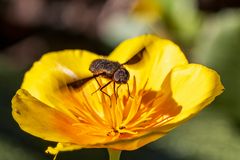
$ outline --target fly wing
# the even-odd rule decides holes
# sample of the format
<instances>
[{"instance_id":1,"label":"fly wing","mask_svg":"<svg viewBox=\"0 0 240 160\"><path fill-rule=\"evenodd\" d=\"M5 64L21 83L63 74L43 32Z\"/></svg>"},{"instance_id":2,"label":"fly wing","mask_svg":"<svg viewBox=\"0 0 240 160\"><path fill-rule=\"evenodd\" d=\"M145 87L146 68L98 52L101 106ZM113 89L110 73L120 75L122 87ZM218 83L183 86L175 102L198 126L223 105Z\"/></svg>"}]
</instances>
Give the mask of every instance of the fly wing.
<instances>
[{"instance_id":1,"label":"fly wing","mask_svg":"<svg viewBox=\"0 0 240 160\"><path fill-rule=\"evenodd\" d=\"M77 89L81 87L90 80L98 76L92 76L90 77L89 77L81 79L71 82L66 85L69 87L73 87L71 88Z\"/></svg>"},{"instance_id":2,"label":"fly wing","mask_svg":"<svg viewBox=\"0 0 240 160\"><path fill-rule=\"evenodd\" d=\"M144 51L145 51L145 48L142 49L136 54L126 62L122 65L132 65L137 63L142 60Z\"/></svg>"}]
</instances>

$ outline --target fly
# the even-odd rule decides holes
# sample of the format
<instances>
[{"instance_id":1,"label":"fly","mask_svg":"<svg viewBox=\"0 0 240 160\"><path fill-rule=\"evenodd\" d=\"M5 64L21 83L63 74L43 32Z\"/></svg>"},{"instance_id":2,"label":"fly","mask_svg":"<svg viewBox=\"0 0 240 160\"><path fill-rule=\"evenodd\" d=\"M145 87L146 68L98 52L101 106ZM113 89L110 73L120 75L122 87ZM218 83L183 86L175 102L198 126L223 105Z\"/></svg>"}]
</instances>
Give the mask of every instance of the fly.
<instances>
[{"instance_id":1,"label":"fly","mask_svg":"<svg viewBox=\"0 0 240 160\"><path fill-rule=\"evenodd\" d=\"M118 62L105 59L97 59L93 61L90 65L89 70L92 72L93 76L81 79L67 84L67 86L76 89L80 88L80 87L90 80L94 78L98 84L99 86L99 88L91 94L97 93L95 92L99 91L99 90L110 98L110 97L107 93L103 91L103 89L113 82L114 86L114 93L117 98L118 96L118 91L119 87L123 84L127 84L128 89L128 93L130 96L129 86L127 82L128 82L130 76L129 71L123 66L126 64L134 64L138 62L142 59L143 50L141 50L141 51L130 59L130 60L123 64L121 64ZM106 85L101 86L97 79L99 76L109 79L110 81L105 84ZM119 84L117 88L115 89L116 84Z\"/></svg>"}]
</instances>

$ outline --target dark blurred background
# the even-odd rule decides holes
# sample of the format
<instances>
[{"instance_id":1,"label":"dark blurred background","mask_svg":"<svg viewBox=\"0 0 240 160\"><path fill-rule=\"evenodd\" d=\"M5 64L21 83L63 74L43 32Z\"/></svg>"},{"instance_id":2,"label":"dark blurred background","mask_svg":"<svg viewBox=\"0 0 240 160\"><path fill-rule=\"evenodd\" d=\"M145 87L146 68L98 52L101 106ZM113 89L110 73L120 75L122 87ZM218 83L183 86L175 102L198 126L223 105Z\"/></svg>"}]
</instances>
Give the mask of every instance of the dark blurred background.
<instances>
[{"instance_id":1,"label":"dark blurred background","mask_svg":"<svg viewBox=\"0 0 240 160\"><path fill-rule=\"evenodd\" d=\"M11 115L11 99L21 84L24 74L31 66L33 62L37 60L46 52L67 49L85 49L100 54L107 55L118 43L127 38L147 33L152 33L172 40L180 46L191 62L204 64L218 71L221 77L226 90L211 106L207 108L195 118L174 130L163 138L136 151L122 153L122 160L209 160L235 160L240 158L240 52L240 0L234 0L0 0L0 160L38 160L42 159L51 160L53 157L44 153L48 145L55 145L55 143L50 143L34 137L20 130ZM105 149L84 149L79 151L60 153L57 159L62 160L90 159L105 160L109 157Z\"/></svg>"}]
</instances>

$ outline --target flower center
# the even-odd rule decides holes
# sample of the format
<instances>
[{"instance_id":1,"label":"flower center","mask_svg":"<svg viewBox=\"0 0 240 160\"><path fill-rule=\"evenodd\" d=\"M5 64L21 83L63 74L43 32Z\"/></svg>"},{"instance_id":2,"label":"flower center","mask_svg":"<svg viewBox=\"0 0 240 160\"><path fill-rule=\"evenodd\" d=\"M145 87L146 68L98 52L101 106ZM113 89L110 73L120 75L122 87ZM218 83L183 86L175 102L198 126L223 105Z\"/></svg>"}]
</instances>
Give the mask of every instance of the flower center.
<instances>
[{"instance_id":1,"label":"flower center","mask_svg":"<svg viewBox=\"0 0 240 160\"><path fill-rule=\"evenodd\" d=\"M64 91L62 91L62 95L61 102L65 102L63 105L68 113L69 114L76 119L76 124L72 125L77 128L78 135L84 134L97 136L100 137L108 137L111 139L133 137L147 130L150 130L161 125L169 120L174 116L179 113L181 109L172 101L171 97L162 93L158 93L150 90L145 90L145 85L141 90L137 90L135 79L129 81L130 85L130 98L127 88L122 85L119 89L119 95L117 98L113 92L114 86L113 84L108 85L104 90L109 96L109 97L100 91L92 94L99 86L97 82L93 79L78 90L74 90L73 88L68 88ZM104 78L100 80L100 84L104 84L108 82Z\"/></svg>"}]
</instances>

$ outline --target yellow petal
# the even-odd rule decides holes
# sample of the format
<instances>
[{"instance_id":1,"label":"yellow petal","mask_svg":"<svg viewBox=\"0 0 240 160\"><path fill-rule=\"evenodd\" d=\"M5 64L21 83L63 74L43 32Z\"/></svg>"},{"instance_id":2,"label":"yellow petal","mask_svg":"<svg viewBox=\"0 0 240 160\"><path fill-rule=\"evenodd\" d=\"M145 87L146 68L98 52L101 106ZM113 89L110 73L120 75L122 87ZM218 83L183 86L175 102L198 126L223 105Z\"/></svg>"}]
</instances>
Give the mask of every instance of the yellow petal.
<instances>
[{"instance_id":1,"label":"yellow petal","mask_svg":"<svg viewBox=\"0 0 240 160\"><path fill-rule=\"evenodd\" d=\"M165 133L159 133L155 132L153 133L146 134L144 135L133 139L127 140L122 140L115 142L107 143L92 145L87 145L83 147L80 146L75 144L65 143L58 143L58 144L55 148L51 147L47 147L49 148L45 151L48 153L55 155L59 152L62 151L70 151L77 150L83 148L110 148L118 150L126 150L130 151L131 150L135 150L147 144L156 140L165 135Z\"/></svg>"},{"instance_id":2,"label":"yellow petal","mask_svg":"<svg viewBox=\"0 0 240 160\"><path fill-rule=\"evenodd\" d=\"M158 37L151 35L144 35L142 36L141 36L126 40L120 43L112 52L109 56L108 59L115 61L117 61L121 63L122 64L126 62L143 49L148 45L159 39Z\"/></svg>"},{"instance_id":3,"label":"yellow petal","mask_svg":"<svg viewBox=\"0 0 240 160\"><path fill-rule=\"evenodd\" d=\"M14 118L18 123L21 129L33 135L41 138L47 140L58 142L75 144L75 146L82 146L84 147L90 145L94 145L98 143L103 143L111 141L111 138L106 137L107 131L97 125L84 123L80 123L78 117L73 118L64 113L59 111L54 108L48 106L30 95L27 91L23 89L19 89L14 97L12 101L12 114Z\"/></svg>"},{"instance_id":4,"label":"yellow petal","mask_svg":"<svg viewBox=\"0 0 240 160\"><path fill-rule=\"evenodd\" d=\"M89 145L81 146L76 144L70 143L58 143L56 147L47 147L49 148L45 151L48 153L55 155L59 152L62 151L70 151L77 150L83 148L109 148L119 150L135 150L145 145L158 139L166 134L167 133L157 132L150 132L152 133L148 133L142 134L142 135L135 138L130 139L126 139L118 140L117 141L108 143L109 142L104 143L100 143L93 145Z\"/></svg>"},{"instance_id":5,"label":"yellow petal","mask_svg":"<svg viewBox=\"0 0 240 160\"><path fill-rule=\"evenodd\" d=\"M56 155L61 151L69 151L78 150L82 148L81 146L69 143L58 143L56 147L52 148L54 147L48 147L46 151L44 152L51 154Z\"/></svg>"},{"instance_id":6,"label":"yellow petal","mask_svg":"<svg viewBox=\"0 0 240 160\"><path fill-rule=\"evenodd\" d=\"M35 62L33 66L25 75L23 83L21 88L25 89L34 97L47 104L52 107L55 107L49 102L48 95L54 94L55 90L62 85L66 85L67 82L71 82L75 80L90 76L92 75L89 69L90 63L95 59L100 57L90 52L81 50L63 50L65 51L54 52L48 53L43 56L39 61Z\"/></svg>"},{"instance_id":7,"label":"yellow petal","mask_svg":"<svg viewBox=\"0 0 240 160\"><path fill-rule=\"evenodd\" d=\"M145 145L158 139L166 134L167 133L157 132L150 132L150 133L142 135L142 136L136 138L125 140L121 140L116 142L110 143L104 145L105 148L110 148L120 150L135 150Z\"/></svg>"},{"instance_id":8,"label":"yellow petal","mask_svg":"<svg viewBox=\"0 0 240 160\"><path fill-rule=\"evenodd\" d=\"M70 140L69 135L71 135L73 131L72 130L71 124L76 122L72 119L58 111L44 104L30 95L27 91L23 89L19 89L14 97L12 101L12 114L14 118L18 123L22 130L23 130L33 135L41 138L47 140L59 142L69 142Z\"/></svg>"},{"instance_id":9,"label":"yellow petal","mask_svg":"<svg viewBox=\"0 0 240 160\"><path fill-rule=\"evenodd\" d=\"M213 101L215 97L222 93L224 88L221 83L219 75L215 71L201 65L197 64L188 64L190 65L185 65L174 68L167 78L163 85L163 91L167 92L170 91L174 100L181 106L182 106L182 110L179 115L174 118L173 120L168 122L167 124L177 125L174 123L180 123L189 118L193 116Z\"/></svg>"},{"instance_id":10,"label":"yellow petal","mask_svg":"<svg viewBox=\"0 0 240 160\"><path fill-rule=\"evenodd\" d=\"M182 106L182 111L178 115L168 122L161 126L157 128L153 128L152 132L146 133L139 137L131 139L122 140L115 142L106 144L105 146L111 148L115 149L128 150L134 150L139 148L145 145L162 137L169 131L185 121L190 118L197 113L207 105L213 101L216 96L222 93L223 87L220 81L220 77L216 72L201 65L195 64L190 64L188 65L184 65L176 67L171 71L164 82L162 91L166 94L170 92L173 98L178 105Z\"/></svg>"},{"instance_id":11,"label":"yellow petal","mask_svg":"<svg viewBox=\"0 0 240 160\"><path fill-rule=\"evenodd\" d=\"M178 46L168 40L162 39L152 35L143 35L145 36L140 36L136 38L130 39L123 42L112 52L108 58L111 60L118 61L123 64L130 60L133 56L137 54L141 51L143 53L141 61L135 64L126 65L126 69L127 68L131 74L131 76L135 76L137 81L138 86L142 86L138 88L141 88L148 80L147 87L153 90L160 90L161 85L166 76L170 71L175 66L188 63L184 55Z\"/></svg>"}]
</instances>

